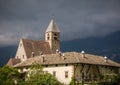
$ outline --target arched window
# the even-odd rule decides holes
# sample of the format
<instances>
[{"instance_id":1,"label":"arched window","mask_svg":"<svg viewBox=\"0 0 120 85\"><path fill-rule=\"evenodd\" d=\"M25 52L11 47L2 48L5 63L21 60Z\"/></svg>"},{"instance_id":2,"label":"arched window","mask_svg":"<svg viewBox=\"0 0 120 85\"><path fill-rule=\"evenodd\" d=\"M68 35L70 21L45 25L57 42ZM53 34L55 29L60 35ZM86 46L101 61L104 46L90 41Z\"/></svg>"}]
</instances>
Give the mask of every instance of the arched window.
<instances>
[{"instance_id":1,"label":"arched window","mask_svg":"<svg viewBox=\"0 0 120 85\"><path fill-rule=\"evenodd\" d=\"M57 36L58 37L56 33L54 35L54 40L57 40Z\"/></svg>"},{"instance_id":2,"label":"arched window","mask_svg":"<svg viewBox=\"0 0 120 85\"><path fill-rule=\"evenodd\" d=\"M57 40L57 37L54 37L54 40Z\"/></svg>"}]
</instances>

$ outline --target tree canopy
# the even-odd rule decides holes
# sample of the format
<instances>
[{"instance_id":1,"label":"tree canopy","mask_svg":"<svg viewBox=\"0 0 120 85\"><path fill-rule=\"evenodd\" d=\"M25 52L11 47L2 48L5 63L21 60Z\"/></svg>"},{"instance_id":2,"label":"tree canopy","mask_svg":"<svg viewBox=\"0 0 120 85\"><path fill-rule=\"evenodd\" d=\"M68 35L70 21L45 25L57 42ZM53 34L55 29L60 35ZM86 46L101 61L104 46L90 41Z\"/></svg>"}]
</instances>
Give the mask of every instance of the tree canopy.
<instances>
[{"instance_id":1,"label":"tree canopy","mask_svg":"<svg viewBox=\"0 0 120 85\"><path fill-rule=\"evenodd\" d=\"M65 85L61 83L54 77L54 76L47 72L43 71L43 69L41 65L35 63L35 64L32 65L28 71L25 76L25 82L23 79L21 76L21 75L18 71L18 69L12 67L4 66L1 68L0 69L0 85Z\"/></svg>"},{"instance_id":2,"label":"tree canopy","mask_svg":"<svg viewBox=\"0 0 120 85\"><path fill-rule=\"evenodd\" d=\"M17 82L16 81L20 79L20 74L16 68L6 66L2 66L4 67L0 68L0 84L3 85L13 85Z\"/></svg>"}]
</instances>

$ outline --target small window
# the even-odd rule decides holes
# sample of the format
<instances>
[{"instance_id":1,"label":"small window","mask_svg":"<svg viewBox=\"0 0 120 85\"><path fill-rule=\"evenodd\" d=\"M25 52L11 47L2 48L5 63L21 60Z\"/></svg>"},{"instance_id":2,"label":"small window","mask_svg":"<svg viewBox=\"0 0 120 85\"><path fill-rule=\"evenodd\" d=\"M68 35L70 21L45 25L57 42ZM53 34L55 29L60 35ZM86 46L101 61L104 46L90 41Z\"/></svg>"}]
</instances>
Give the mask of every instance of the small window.
<instances>
[{"instance_id":1,"label":"small window","mask_svg":"<svg viewBox=\"0 0 120 85\"><path fill-rule=\"evenodd\" d=\"M16 58L18 59L20 57L17 56Z\"/></svg>"},{"instance_id":2,"label":"small window","mask_svg":"<svg viewBox=\"0 0 120 85\"><path fill-rule=\"evenodd\" d=\"M47 40L49 40L49 37L47 37Z\"/></svg>"},{"instance_id":3,"label":"small window","mask_svg":"<svg viewBox=\"0 0 120 85\"><path fill-rule=\"evenodd\" d=\"M68 78L68 71L65 71L65 78Z\"/></svg>"},{"instance_id":4,"label":"small window","mask_svg":"<svg viewBox=\"0 0 120 85\"><path fill-rule=\"evenodd\" d=\"M113 67L111 67L111 71L113 71Z\"/></svg>"},{"instance_id":5,"label":"small window","mask_svg":"<svg viewBox=\"0 0 120 85\"><path fill-rule=\"evenodd\" d=\"M58 65L59 64L54 65L57 67Z\"/></svg>"},{"instance_id":6,"label":"small window","mask_svg":"<svg viewBox=\"0 0 120 85\"><path fill-rule=\"evenodd\" d=\"M22 47L22 43L20 43L20 47Z\"/></svg>"},{"instance_id":7,"label":"small window","mask_svg":"<svg viewBox=\"0 0 120 85\"><path fill-rule=\"evenodd\" d=\"M57 40L57 37L54 37L54 40Z\"/></svg>"},{"instance_id":8,"label":"small window","mask_svg":"<svg viewBox=\"0 0 120 85\"><path fill-rule=\"evenodd\" d=\"M24 55L22 56L23 58L24 60Z\"/></svg>"},{"instance_id":9,"label":"small window","mask_svg":"<svg viewBox=\"0 0 120 85\"><path fill-rule=\"evenodd\" d=\"M26 71L27 70L30 68L26 67Z\"/></svg>"},{"instance_id":10,"label":"small window","mask_svg":"<svg viewBox=\"0 0 120 85\"><path fill-rule=\"evenodd\" d=\"M56 76L56 71L53 71L53 76Z\"/></svg>"},{"instance_id":11,"label":"small window","mask_svg":"<svg viewBox=\"0 0 120 85\"><path fill-rule=\"evenodd\" d=\"M49 34L47 34L47 40L51 39L50 38Z\"/></svg>"},{"instance_id":12,"label":"small window","mask_svg":"<svg viewBox=\"0 0 120 85\"><path fill-rule=\"evenodd\" d=\"M54 35L55 36L57 36L56 32Z\"/></svg>"},{"instance_id":13,"label":"small window","mask_svg":"<svg viewBox=\"0 0 120 85\"><path fill-rule=\"evenodd\" d=\"M48 65L45 66L48 67Z\"/></svg>"},{"instance_id":14,"label":"small window","mask_svg":"<svg viewBox=\"0 0 120 85\"><path fill-rule=\"evenodd\" d=\"M46 35L49 37L49 34Z\"/></svg>"},{"instance_id":15,"label":"small window","mask_svg":"<svg viewBox=\"0 0 120 85\"><path fill-rule=\"evenodd\" d=\"M68 66L68 64L65 65Z\"/></svg>"}]
</instances>

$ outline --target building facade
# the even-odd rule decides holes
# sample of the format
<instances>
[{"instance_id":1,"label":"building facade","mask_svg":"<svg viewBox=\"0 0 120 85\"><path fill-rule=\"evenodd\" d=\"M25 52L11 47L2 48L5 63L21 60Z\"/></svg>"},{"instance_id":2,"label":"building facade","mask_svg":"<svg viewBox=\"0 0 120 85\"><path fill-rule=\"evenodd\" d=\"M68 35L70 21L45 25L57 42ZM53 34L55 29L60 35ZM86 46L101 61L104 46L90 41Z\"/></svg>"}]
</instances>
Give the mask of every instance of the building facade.
<instances>
[{"instance_id":1,"label":"building facade","mask_svg":"<svg viewBox=\"0 0 120 85\"><path fill-rule=\"evenodd\" d=\"M117 63L109 59L106 60L106 58L102 56L93 55L89 54L85 54L78 52L67 52L63 53L49 54L36 56L32 58L30 58L25 61L15 65L14 67L15 67L19 68L19 72L23 73L24 72L28 71L29 66L36 62L37 63L43 66L44 68L43 70L48 72L52 74L54 76L61 82L67 84L69 84L71 80L72 77L74 77L76 82L81 83L82 81L87 82L100 80L98 81L104 81L103 76L107 74L107 75L111 75L115 74L115 75L119 76L120 72L119 69L120 65ZM84 54L84 58L83 56Z\"/></svg>"},{"instance_id":2,"label":"building facade","mask_svg":"<svg viewBox=\"0 0 120 85\"><path fill-rule=\"evenodd\" d=\"M75 81L76 82L80 83L83 82L89 82L93 80L102 80L104 75L108 74L109 75L115 74L115 75L119 76L120 74L120 69L119 71L120 65L120 64L111 60L106 57L89 54L85 53L84 51L80 52L69 52L61 53L60 50L60 31L55 22L52 18L45 33L45 41L37 41L26 39L20 39L20 40L16 54L15 58L11 58L8 62L7 65L12 66L18 68L19 72L23 73L28 71L30 66L35 62L43 66L44 68L43 70L48 72L52 74L54 76L61 82L67 84L69 84L72 78L73 76Z\"/></svg>"}]
</instances>

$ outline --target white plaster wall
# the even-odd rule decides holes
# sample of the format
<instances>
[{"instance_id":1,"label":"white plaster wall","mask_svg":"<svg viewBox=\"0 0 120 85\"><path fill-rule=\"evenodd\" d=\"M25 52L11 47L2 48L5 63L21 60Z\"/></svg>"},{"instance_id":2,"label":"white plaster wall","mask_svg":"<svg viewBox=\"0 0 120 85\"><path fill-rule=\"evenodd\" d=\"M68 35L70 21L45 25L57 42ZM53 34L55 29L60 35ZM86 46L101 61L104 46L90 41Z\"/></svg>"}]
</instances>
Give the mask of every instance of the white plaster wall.
<instances>
[{"instance_id":1,"label":"white plaster wall","mask_svg":"<svg viewBox=\"0 0 120 85\"><path fill-rule=\"evenodd\" d=\"M17 52L16 53L16 57L14 58L18 58L22 60L20 61L25 61L27 59L26 55L22 41L23 40L20 40ZM24 58L23 56L24 54ZM21 44L21 45L20 46L20 44Z\"/></svg>"},{"instance_id":2,"label":"white plaster wall","mask_svg":"<svg viewBox=\"0 0 120 85\"><path fill-rule=\"evenodd\" d=\"M59 81L66 84L69 84L71 80L71 78L73 75L73 66L72 65L70 66L64 66L52 67L48 67L43 69L43 70L48 72L52 74L53 74L53 71L56 71L56 77L58 80ZM65 78L65 71L68 71L68 78Z\"/></svg>"}]
</instances>

